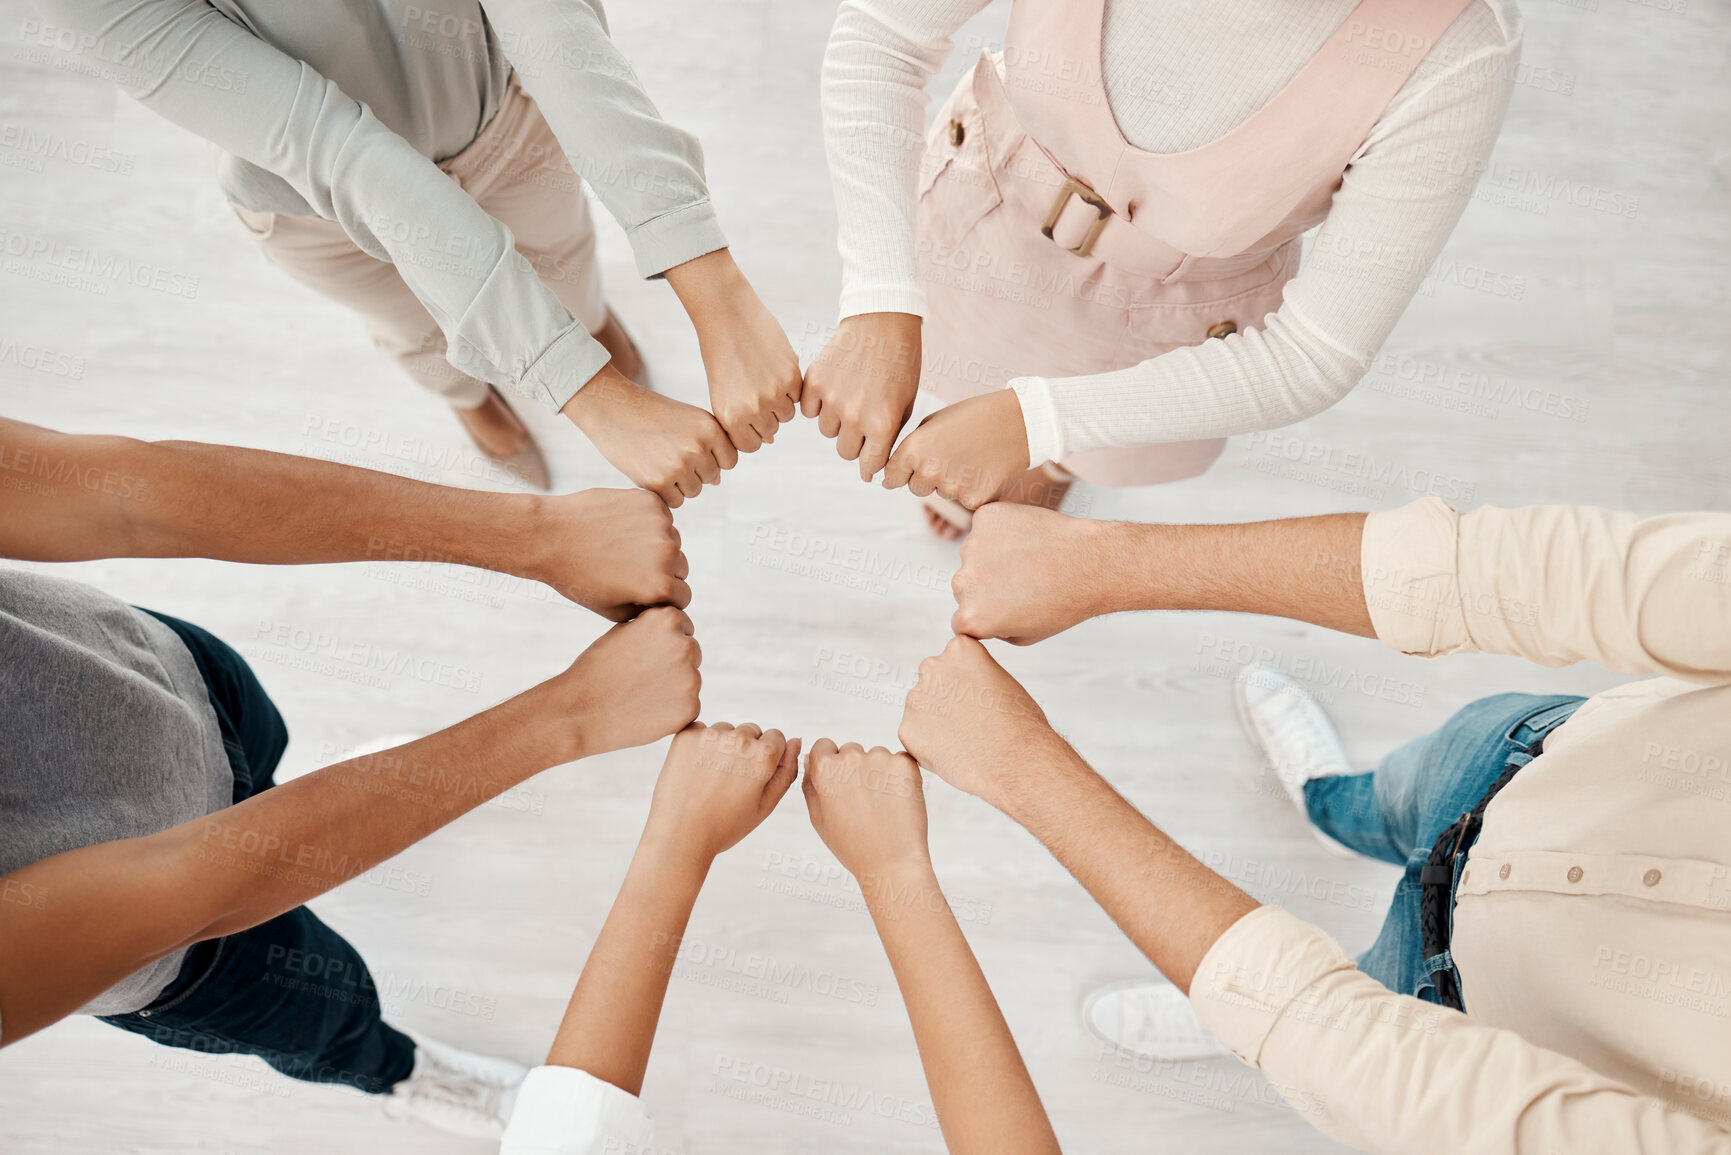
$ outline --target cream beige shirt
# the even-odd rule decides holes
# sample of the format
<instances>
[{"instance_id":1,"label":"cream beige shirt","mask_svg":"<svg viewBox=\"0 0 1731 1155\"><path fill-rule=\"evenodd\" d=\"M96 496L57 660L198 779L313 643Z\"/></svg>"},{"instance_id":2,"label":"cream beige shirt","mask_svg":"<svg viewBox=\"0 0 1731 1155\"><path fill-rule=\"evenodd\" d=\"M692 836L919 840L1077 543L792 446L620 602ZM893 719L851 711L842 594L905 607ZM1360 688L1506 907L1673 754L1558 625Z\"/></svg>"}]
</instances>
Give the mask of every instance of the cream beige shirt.
<instances>
[{"instance_id":1,"label":"cream beige shirt","mask_svg":"<svg viewBox=\"0 0 1731 1155\"><path fill-rule=\"evenodd\" d=\"M1552 667L1588 658L1618 672L1657 676L1596 695L1547 740L1544 751L1491 802L1458 891L1452 950L1462 977L1466 1016L1393 993L1358 972L1329 934L1274 907L1260 908L1227 930L1206 956L1191 989L1198 1014L1240 1058L1259 1067L1321 1130L1369 1151L1557 1155L1731 1152L1731 514L1699 513L1646 518L1585 507L1486 508L1464 514L1429 498L1367 519L1362 548L1365 594L1378 637L1401 652L1430 657L1477 651L1516 655Z\"/></svg>"}]
</instances>

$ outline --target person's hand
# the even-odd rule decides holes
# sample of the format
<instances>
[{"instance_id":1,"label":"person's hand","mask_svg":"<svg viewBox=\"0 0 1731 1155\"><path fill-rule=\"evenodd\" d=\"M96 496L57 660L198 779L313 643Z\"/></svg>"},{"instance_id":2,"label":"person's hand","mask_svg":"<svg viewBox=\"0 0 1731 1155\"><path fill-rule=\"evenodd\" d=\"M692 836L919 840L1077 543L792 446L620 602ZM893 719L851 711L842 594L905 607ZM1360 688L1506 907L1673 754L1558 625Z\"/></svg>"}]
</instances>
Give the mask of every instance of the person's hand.
<instances>
[{"instance_id":1,"label":"person's hand","mask_svg":"<svg viewBox=\"0 0 1731 1155\"><path fill-rule=\"evenodd\" d=\"M690 603L691 591L685 580L690 569L666 503L646 490L594 489L542 499L527 543L523 576L546 583L566 598L616 622L627 620L649 605L669 605L682 609Z\"/></svg>"},{"instance_id":2,"label":"person's hand","mask_svg":"<svg viewBox=\"0 0 1731 1155\"><path fill-rule=\"evenodd\" d=\"M1025 505L995 502L976 511L970 535L961 543L961 565L950 582L958 606L951 620L954 633L979 638L1000 638L1020 646L1043 640L1108 609L1113 570L1110 557L1112 525Z\"/></svg>"},{"instance_id":3,"label":"person's hand","mask_svg":"<svg viewBox=\"0 0 1731 1155\"><path fill-rule=\"evenodd\" d=\"M1053 730L1037 703L990 655L981 642L958 635L937 655L921 662L918 681L906 696L898 739L919 764L957 788L981 798L1001 810L1011 811L1069 745Z\"/></svg>"},{"instance_id":4,"label":"person's hand","mask_svg":"<svg viewBox=\"0 0 1731 1155\"><path fill-rule=\"evenodd\" d=\"M654 790L645 838L694 855L705 863L741 840L769 815L797 776L801 739L786 740L779 730L762 731L754 724L741 725L692 723L674 738Z\"/></svg>"},{"instance_id":5,"label":"person's hand","mask_svg":"<svg viewBox=\"0 0 1731 1155\"><path fill-rule=\"evenodd\" d=\"M803 789L813 826L839 862L867 887L868 881L908 869L928 871L927 818L919 767L907 754L876 747L868 751L853 742L839 748L825 737L815 742L807 758Z\"/></svg>"},{"instance_id":6,"label":"person's hand","mask_svg":"<svg viewBox=\"0 0 1731 1155\"><path fill-rule=\"evenodd\" d=\"M658 495L670 507L677 508L687 498L696 496L704 484L718 484L721 472L737 464L738 454L724 429L708 411L645 390L606 365L565 404L561 411L583 430L606 459L638 485Z\"/></svg>"},{"instance_id":7,"label":"person's hand","mask_svg":"<svg viewBox=\"0 0 1731 1155\"><path fill-rule=\"evenodd\" d=\"M603 634L564 672L535 689L536 704L556 729L566 760L642 745L683 729L697 717L699 710L701 652L690 618L678 608L655 607Z\"/></svg>"},{"instance_id":8,"label":"person's hand","mask_svg":"<svg viewBox=\"0 0 1731 1155\"><path fill-rule=\"evenodd\" d=\"M897 446L884 471L883 487L894 488L906 484L914 495L924 497L935 491L973 511L1001 497L1031 465L1019 400L1013 390L1006 388L958 402L931 414Z\"/></svg>"},{"instance_id":9,"label":"person's hand","mask_svg":"<svg viewBox=\"0 0 1731 1155\"><path fill-rule=\"evenodd\" d=\"M664 274L686 309L696 331L708 381L712 411L739 453L749 453L772 441L780 423L791 421L796 412L802 385L798 360L783 330L724 248L675 266Z\"/></svg>"},{"instance_id":10,"label":"person's hand","mask_svg":"<svg viewBox=\"0 0 1731 1155\"><path fill-rule=\"evenodd\" d=\"M806 417L818 419L821 435L836 440L839 455L846 460L858 460L861 479L868 481L884 467L899 433L912 411L921 373L921 318L906 313L871 313L845 318L823 350L814 358L805 371L801 408Z\"/></svg>"}]
</instances>

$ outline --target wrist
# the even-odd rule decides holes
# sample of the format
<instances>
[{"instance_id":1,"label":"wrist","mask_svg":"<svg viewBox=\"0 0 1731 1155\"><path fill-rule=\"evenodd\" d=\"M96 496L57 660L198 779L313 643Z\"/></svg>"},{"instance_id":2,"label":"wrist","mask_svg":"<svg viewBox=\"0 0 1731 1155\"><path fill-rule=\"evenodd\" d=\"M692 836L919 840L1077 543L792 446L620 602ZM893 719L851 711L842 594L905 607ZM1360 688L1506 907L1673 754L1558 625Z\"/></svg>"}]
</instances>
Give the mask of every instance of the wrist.
<instances>
[{"instance_id":1,"label":"wrist","mask_svg":"<svg viewBox=\"0 0 1731 1155\"><path fill-rule=\"evenodd\" d=\"M587 434L592 435L592 429L602 420L601 413L612 404L631 401L638 386L608 362L561 407L561 412Z\"/></svg>"},{"instance_id":2,"label":"wrist","mask_svg":"<svg viewBox=\"0 0 1731 1155\"><path fill-rule=\"evenodd\" d=\"M1085 531L1089 536L1074 552L1078 563L1078 576L1089 585L1086 601L1094 616L1119 612L1163 608L1155 583L1160 571L1158 532L1166 527L1124 522L1095 522L1086 524Z\"/></svg>"},{"instance_id":3,"label":"wrist","mask_svg":"<svg viewBox=\"0 0 1731 1155\"><path fill-rule=\"evenodd\" d=\"M553 521L547 497L539 495L508 495L501 519L497 555L488 568L528 580L546 582L552 570L549 543L553 535L548 532Z\"/></svg>"},{"instance_id":4,"label":"wrist","mask_svg":"<svg viewBox=\"0 0 1731 1155\"><path fill-rule=\"evenodd\" d=\"M716 855L688 832L664 827L652 811L631 862L630 870L664 885L672 884L690 888L693 893L701 888Z\"/></svg>"},{"instance_id":5,"label":"wrist","mask_svg":"<svg viewBox=\"0 0 1731 1155\"><path fill-rule=\"evenodd\" d=\"M574 676L569 670L525 691L494 709L507 712L516 738L532 749L541 769L577 761L605 751L590 738L595 728L585 708L572 709L573 695L568 686L560 684Z\"/></svg>"},{"instance_id":6,"label":"wrist","mask_svg":"<svg viewBox=\"0 0 1731 1155\"><path fill-rule=\"evenodd\" d=\"M876 923L899 921L908 910L926 908L934 901L945 902L928 854L920 853L876 862L853 871L868 912Z\"/></svg>"},{"instance_id":7,"label":"wrist","mask_svg":"<svg viewBox=\"0 0 1731 1155\"><path fill-rule=\"evenodd\" d=\"M1064 821L1063 816L1073 811L1079 797L1098 776L1056 732L1049 731L1047 739L1021 743L1011 758L1015 765L1011 772L1003 776L1005 786L1000 797L992 801L996 808L1044 841L1040 832Z\"/></svg>"},{"instance_id":8,"label":"wrist","mask_svg":"<svg viewBox=\"0 0 1731 1155\"><path fill-rule=\"evenodd\" d=\"M693 259L667 270L664 275L696 328L701 342L708 327L722 323L736 310L744 294L751 294L753 290L727 249L722 248Z\"/></svg>"}]
</instances>

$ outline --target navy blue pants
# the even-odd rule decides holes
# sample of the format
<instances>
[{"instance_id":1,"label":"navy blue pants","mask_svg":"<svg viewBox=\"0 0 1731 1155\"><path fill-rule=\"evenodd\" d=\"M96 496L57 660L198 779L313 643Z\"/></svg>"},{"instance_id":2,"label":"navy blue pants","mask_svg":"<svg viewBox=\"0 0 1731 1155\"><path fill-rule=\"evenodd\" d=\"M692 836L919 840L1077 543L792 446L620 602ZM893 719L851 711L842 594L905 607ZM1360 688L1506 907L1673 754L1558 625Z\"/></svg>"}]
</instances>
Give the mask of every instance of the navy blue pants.
<instances>
[{"instance_id":1,"label":"navy blue pants","mask_svg":"<svg viewBox=\"0 0 1731 1155\"><path fill-rule=\"evenodd\" d=\"M408 1076L413 1066L414 1042L382 1021L378 993L367 967L353 946L302 906L245 931L194 945L177 976L152 1004L134 1013L102 1017L103 1021L166 1045L205 1052L256 1054L281 1073L305 1081L343 1084L382 1095ZM232 648L197 626L146 610L176 632L191 653L206 684L234 776L235 803L274 786L273 775L289 740L284 722L245 660Z\"/></svg>"}]
</instances>

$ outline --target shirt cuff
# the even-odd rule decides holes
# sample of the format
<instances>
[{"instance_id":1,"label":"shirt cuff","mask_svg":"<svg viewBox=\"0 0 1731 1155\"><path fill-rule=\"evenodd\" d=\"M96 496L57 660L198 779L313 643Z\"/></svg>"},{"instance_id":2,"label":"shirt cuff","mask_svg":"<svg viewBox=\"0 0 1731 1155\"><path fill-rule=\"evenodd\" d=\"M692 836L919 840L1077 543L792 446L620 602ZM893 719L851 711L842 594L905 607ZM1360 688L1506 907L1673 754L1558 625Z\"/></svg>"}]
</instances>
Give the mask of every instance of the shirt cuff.
<instances>
[{"instance_id":1,"label":"shirt cuff","mask_svg":"<svg viewBox=\"0 0 1731 1155\"><path fill-rule=\"evenodd\" d=\"M1063 444L1062 433L1050 384L1046 379L1037 377L1020 377L1011 379L1008 385L1016 394L1020 403L1025 429L1031 466L1037 466L1048 461L1061 462L1066 454Z\"/></svg>"},{"instance_id":2,"label":"shirt cuff","mask_svg":"<svg viewBox=\"0 0 1731 1155\"><path fill-rule=\"evenodd\" d=\"M1334 939L1323 930L1275 906L1262 906L1242 917L1219 937L1204 957L1193 978L1190 991L1191 1005L1204 1025L1242 1061L1258 1067L1268 1035L1285 1015L1310 1013L1302 996L1321 978L1336 971L1355 968Z\"/></svg>"},{"instance_id":3,"label":"shirt cuff","mask_svg":"<svg viewBox=\"0 0 1731 1155\"><path fill-rule=\"evenodd\" d=\"M850 317L874 313L892 312L910 314L924 319L926 315L926 300L922 287L884 284L843 288L840 298L839 319L844 320Z\"/></svg>"},{"instance_id":4,"label":"shirt cuff","mask_svg":"<svg viewBox=\"0 0 1731 1155\"><path fill-rule=\"evenodd\" d=\"M523 373L519 383L521 390L558 411L591 379L610 361L610 352L575 322L567 331L553 342Z\"/></svg>"},{"instance_id":5,"label":"shirt cuff","mask_svg":"<svg viewBox=\"0 0 1731 1155\"><path fill-rule=\"evenodd\" d=\"M543 1065L530 1071L520 1086L511 1118L501 1143L500 1155L589 1155L648 1150L653 1140L653 1127L638 1098L577 1068Z\"/></svg>"},{"instance_id":6,"label":"shirt cuff","mask_svg":"<svg viewBox=\"0 0 1731 1155\"><path fill-rule=\"evenodd\" d=\"M1438 656L1475 649L1465 623L1458 570L1459 513L1438 497L1430 496L1393 510L1369 514L1362 533L1361 556L1364 597L1377 638L1403 654Z\"/></svg>"},{"instance_id":7,"label":"shirt cuff","mask_svg":"<svg viewBox=\"0 0 1731 1155\"><path fill-rule=\"evenodd\" d=\"M692 204L658 215L629 230L626 235L632 247L640 275L646 278L660 277L666 270L696 258L727 247L727 242L711 202L706 198Z\"/></svg>"}]
</instances>

